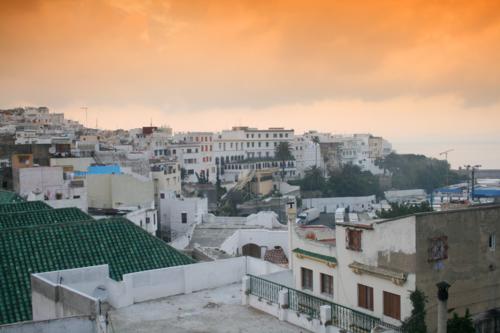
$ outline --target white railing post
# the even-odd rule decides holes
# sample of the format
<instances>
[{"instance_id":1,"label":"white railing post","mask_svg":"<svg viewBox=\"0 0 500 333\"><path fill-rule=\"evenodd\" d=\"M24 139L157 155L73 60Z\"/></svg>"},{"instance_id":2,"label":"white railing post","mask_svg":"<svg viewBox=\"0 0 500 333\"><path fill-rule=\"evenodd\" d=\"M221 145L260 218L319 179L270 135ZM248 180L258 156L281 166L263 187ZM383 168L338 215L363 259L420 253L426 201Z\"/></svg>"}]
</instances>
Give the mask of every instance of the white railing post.
<instances>
[{"instance_id":1,"label":"white railing post","mask_svg":"<svg viewBox=\"0 0 500 333\"><path fill-rule=\"evenodd\" d=\"M285 315L289 306L288 302L289 298L289 296L288 289L283 289L279 291L278 298L278 305L279 309L278 312L278 316L280 321L284 321L286 319Z\"/></svg>"},{"instance_id":2,"label":"white railing post","mask_svg":"<svg viewBox=\"0 0 500 333\"><path fill-rule=\"evenodd\" d=\"M249 295L251 290L250 287L250 277L246 275L242 277L242 305L248 305L249 303Z\"/></svg>"}]
</instances>

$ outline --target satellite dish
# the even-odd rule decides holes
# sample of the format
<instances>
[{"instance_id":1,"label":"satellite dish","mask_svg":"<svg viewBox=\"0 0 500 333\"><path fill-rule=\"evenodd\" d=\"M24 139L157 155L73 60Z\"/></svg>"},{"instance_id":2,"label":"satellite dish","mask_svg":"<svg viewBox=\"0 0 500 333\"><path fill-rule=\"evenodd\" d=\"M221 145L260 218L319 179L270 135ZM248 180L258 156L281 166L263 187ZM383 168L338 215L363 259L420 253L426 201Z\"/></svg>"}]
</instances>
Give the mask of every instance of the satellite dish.
<instances>
[{"instance_id":1,"label":"satellite dish","mask_svg":"<svg viewBox=\"0 0 500 333\"><path fill-rule=\"evenodd\" d=\"M56 148L54 147L50 147L49 150L48 150L50 154L55 154L56 152Z\"/></svg>"}]
</instances>

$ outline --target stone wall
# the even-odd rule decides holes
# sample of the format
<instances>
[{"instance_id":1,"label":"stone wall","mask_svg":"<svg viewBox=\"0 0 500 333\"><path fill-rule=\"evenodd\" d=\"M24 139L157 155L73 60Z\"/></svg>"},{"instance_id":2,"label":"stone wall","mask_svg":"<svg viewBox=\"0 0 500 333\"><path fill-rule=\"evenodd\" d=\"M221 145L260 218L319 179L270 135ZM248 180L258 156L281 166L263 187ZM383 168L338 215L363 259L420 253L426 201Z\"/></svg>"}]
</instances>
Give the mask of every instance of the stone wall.
<instances>
[{"instance_id":1,"label":"stone wall","mask_svg":"<svg viewBox=\"0 0 500 333\"><path fill-rule=\"evenodd\" d=\"M493 206L489 207L480 207L457 211L417 215L416 228L417 257L416 264L417 288L422 289L428 298L427 309L428 332L435 332L437 315L436 304L437 283L444 280L450 284L448 306L449 310L454 310L462 316L467 308L474 314L500 307L500 249L497 245L495 250L489 248L489 235L494 234L500 237L500 206ZM440 260L429 260L429 248L433 238L437 237L444 237L447 248L447 257Z\"/></svg>"}]
</instances>

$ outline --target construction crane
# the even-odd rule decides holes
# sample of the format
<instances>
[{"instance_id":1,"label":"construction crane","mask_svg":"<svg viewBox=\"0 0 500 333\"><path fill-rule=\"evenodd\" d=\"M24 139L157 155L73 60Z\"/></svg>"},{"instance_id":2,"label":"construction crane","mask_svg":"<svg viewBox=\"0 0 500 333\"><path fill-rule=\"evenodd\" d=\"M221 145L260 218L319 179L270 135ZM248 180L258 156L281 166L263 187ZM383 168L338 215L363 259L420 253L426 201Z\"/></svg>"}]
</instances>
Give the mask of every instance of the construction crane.
<instances>
[{"instance_id":1,"label":"construction crane","mask_svg":"<svg viewBox=\"0 0 500 333\"><path fill-rule=\"evenodd\" d=\"M445 151L444 151L438 154L441 156L444 155L445 157L446 162L448 163L448 153L452 152L453 151L455 150L453 149L449 149ZM448 186L449 180L448 169L447 167L446 174L446 186Z\"/></svg>"},{"instance_id":2,"label":"construction crane","mask_svg":"<svg viewBox=\"0 0 500 333\"><path fill-rule=\"evenodd\" d=\"M452 152L453 150L454 152L454 149L451 149L444 151L438 154L441 156L443 155L445 156L445 160L447 161L448 153Z\"/></svg>"}]
</instances>

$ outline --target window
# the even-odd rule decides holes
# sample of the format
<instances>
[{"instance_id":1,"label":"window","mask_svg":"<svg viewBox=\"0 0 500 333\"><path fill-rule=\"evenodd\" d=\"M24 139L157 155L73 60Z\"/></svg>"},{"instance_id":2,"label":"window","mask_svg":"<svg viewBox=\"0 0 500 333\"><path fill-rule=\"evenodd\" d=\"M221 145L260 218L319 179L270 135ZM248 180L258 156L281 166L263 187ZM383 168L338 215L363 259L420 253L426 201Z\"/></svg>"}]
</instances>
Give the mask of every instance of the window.
<instances>
[{"instance_id":1,"label":"window","mask_svg":"<svg viewBox=\"0 0 500 333\"><path fill-rule=\"evenodd\" d=\"M383 294L383 311L384 315L388 316L395 319L400 320L400 297L401 296L384 291Z\"/></svg>"},{"instance_id":2,"label":"window","mask_svg":"<svg viewBox=\"0 0 500 333\"><path fill-rule=\"evenodd\" d=\"M348 229L346 231L346 249L349 249L355 251L362 251L361 242L361 240L362 230Z\"/></svg>"},{"instance_id":3,"label":"window","mask_svg":"<svg viewBox=\"0 0 500 333\"><path fill-rule=\"evenodd\" d=\"M428 262L434 261L438 261L442 260L447 259L447 252L448 248L447 241L447 236L441 236L443 237L438 237L429 239L428 258Z\"/></svg>"},{"instance_id":4,"label":"window","mask_svg":"<svg viewBox=\"0 0 500 333\"><path fill-rule=\"evenodd\" d=\"M367 309L373 311L373 288L364 285L358 284L358 305L359 307Z\"/></svg>"},{"instance_id":5,"label":"window","mask_svg":"<svg viewBox=\"0 0 500 333\"><path fill-rule=\"evenodd\" d=\"M150 223L150 218L148 217L147 216L145 220L147 225L148 224Z\"/></svg>"},{"instance_id":6,"label":"window","mask_svg":"<svg viewBox=\"0 0 500 333\"><path fill-rule=\"evenodd\" d=\"M326 274L321 273L321 293L329 295L329 296L333 296L333 276Z\"/></svg>"},{"instance_id":7,"label":"window","mask_svg":"<svg viewBox=\"0 0 500 333\"><path fill-rule=\"evenodd\" d=\"M187 222L187 213L183 212L182 214L181 212L181 223L186 224Z\"/></svg>"},{"instance_id":8,"label":"window","mask_svg":"<svg viewBox=\"0 0 500 333\"><path fill-rule=\"evenodd\" d=\"M160 193L160 198L163 199L165 198L165 194L164 193Z\"/></svg>"},{"instance_id":9,"label":"window","mask_svg":"<svg viewBox=\"0 0 500 333\"><path fill-rule=\"evenodd\" d=\"M309 269L301 267L301 279L302 289L307 289L312 291L313 289L313 271Z\"/></svg>"},{"instance_id":10,"label":"window","mask_svg":"<svg viewBox=\"0 0 500 333\"><path fill-rule=\"evenodd\" d=\"M490 250L494 251L496 246L496 236L493 232L493 234L490 234L489 237L488 246Z\"/></svg>"}]
</instances>

